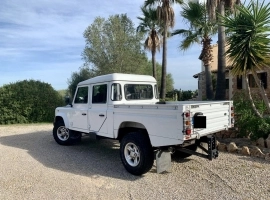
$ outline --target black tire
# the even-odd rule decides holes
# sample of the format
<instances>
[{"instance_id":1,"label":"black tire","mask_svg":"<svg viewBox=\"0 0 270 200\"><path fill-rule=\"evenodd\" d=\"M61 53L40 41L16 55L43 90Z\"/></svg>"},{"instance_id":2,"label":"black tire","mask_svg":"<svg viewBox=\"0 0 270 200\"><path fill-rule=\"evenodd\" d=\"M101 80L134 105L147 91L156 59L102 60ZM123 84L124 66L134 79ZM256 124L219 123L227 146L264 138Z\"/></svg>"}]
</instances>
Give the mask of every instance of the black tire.
<instances>
[{"instance_id":1,"label":"black tire","mask_svg":"<svg viewBox=\"0 0 270 200\"><path fill-rule=\"evenodd\" d=\"M54 125L53 132L53 136L56 142L61 145L70 145L78 142L81 141L81 133L80 133L73 131L70 130L66 128L64 123L61 119L61 121L57 121Z\"/></svg>"},{"instance_id":2,"label":"black tire","mask_svg":"<svg viewBox=\"0 0 270 200\"><path fill-rule=\"evenodd\" d=\"M172 154L172 158L182 158L182 159L192 156L192 154L185 153L177 150ZM184 148L194 151L198 150L197 149L197 144L195 144L191 145Z\"/></svg>"},{"instance_id":3,"label":"black tire","mask_svg":"<svg viewBox=\"0 0 270 200\"><path fill-rule=\"evenodd\" d=\"M148 172L152 167L153 166L154 158L154 153L148 137L142 133L138 132L133 132L124 136L122 140L121 139L120 150L120 155L122 162L124 166L127 171L134 175L141 175Z\"/></svg>"}]
</instances>

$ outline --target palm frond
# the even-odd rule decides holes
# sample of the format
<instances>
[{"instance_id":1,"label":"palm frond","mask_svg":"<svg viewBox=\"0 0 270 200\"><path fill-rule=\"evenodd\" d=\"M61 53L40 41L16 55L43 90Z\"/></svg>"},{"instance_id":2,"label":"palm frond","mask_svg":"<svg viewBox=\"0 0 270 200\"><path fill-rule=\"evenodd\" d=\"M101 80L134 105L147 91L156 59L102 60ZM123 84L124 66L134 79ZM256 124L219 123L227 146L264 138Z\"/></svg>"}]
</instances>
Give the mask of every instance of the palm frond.
<instances>
[{"instance_id":1,"label":"palm frond","mask_svg":"<svg viewBox=\"0 0 270 200\"><path fill-rule=\"evenodd\" d=\"M270 38L268 37L270 30L270 3L266 4L252 1L246 6L242 5L236 6L237 12L233 16L229 16L221 17L222 19L221 25L225 26L230 34L227 40L229 47L226 53L228 57L232 62L233 68L232 73L236 75L243 74L249 71L259 70L263 67L268 66L269 62L270 48Z\"/></svg>"},{"instance_id":2,"label":"palm frond","mask_svg":"<svg viewBox=\"0 0 270 200\"><path fill-rule=\"evenodd\" d=\"M191 47L194 43L200 43L200 39L197 34L190 31L184 39L184 40L181 41L179 48L184 51Z\"/></svg>"}]
</instances>

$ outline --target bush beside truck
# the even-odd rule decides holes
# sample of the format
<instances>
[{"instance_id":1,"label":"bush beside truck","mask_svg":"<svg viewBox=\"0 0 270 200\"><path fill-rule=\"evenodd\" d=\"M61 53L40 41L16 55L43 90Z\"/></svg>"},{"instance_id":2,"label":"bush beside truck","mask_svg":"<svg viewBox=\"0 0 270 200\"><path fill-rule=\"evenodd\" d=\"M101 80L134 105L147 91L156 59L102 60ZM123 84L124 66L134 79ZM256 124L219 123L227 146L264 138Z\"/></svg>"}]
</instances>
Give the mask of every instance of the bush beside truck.
<instances>
[{"instance_id":1,"label":"bush beside truck","mask_svg":"<svg viewBox=\"0 0 270 200\"><path fill-rule=\"evenodd\" d=\"M251 102L248 99L247 93L244 91L240 91L236 93L235 92L233 99L235 111L236 118L236 122L235 126L237 127L238 131L238 136L243 137L248 137L252 139L252 140L256 140L261 137L265 138L266 139L270 132L270 118L265 105L262 99L255 93L253 93L253 96L254 102L260 113L264 114L264 118L259 118L254 112L251 106Z\"/></svg>"},{"instance_id":2,"label":"bush beside truck","mask_svg":"<svg viewBox=\"0 0 270 200\"><path fill-rule=\"evenodd\" d=\"M25 80L23 81L19 81L15 83L11 83L0 87L0 124L8 124L29 123L52 122L54 118L54 111L55 107L64 105L64 100L60 94L55 90L53 88L50 84L34 80Z\"/></svg>"}]
</instances>

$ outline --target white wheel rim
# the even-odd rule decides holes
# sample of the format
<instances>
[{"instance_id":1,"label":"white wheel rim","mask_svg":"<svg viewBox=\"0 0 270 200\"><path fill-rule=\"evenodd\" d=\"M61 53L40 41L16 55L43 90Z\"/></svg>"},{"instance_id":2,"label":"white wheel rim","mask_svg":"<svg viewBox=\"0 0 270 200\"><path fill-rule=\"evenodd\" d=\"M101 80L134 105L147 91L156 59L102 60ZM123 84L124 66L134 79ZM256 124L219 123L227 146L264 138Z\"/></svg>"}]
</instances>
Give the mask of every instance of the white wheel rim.
<instances>
[{"instance_id":1,"label":"white wheel rim","mask_svg":"<svg viewBox=\"0 0 270 200\"><path fill-rule=\"evenodd\" d=\"M129 165L135 167L139 164L140 160L140 152L138 147L133 143L130 143L126 144L124 151L124 155L126 160Z\"/></svg>"},{"instance_id":2,"label":"white wheel rim","mask_svg":"<svg viewBox=\"0 0 270 200\"><path fill-rule=\"evenodd\" d=\"M68 140L69 136L69 129L68 129L64 126L60 126L57 130L57 136L61 141L65 141Z\"/></svg>"}]
</instances>

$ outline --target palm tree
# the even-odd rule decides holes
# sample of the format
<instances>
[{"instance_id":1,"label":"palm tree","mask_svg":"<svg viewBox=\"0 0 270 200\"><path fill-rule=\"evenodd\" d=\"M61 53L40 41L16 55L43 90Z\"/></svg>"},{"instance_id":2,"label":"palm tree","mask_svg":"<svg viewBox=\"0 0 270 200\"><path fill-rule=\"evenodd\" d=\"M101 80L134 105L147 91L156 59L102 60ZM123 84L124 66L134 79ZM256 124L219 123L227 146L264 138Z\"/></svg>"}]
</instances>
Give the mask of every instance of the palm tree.
<instances>
[{"instance_id":1,"label":"palm tree","mask_svg":"<svg viewBox=\"0 0 270 200\"><path fill-rule=\"evenodd\" d=\"M221 17L222 21L221 24L228 29L229 35L227 41L229 47L226 53L229 58L232 62L232 75L243 75L245 78L247 84L247 88L250 100L251 100L253 109L257 115L262 118L262 114L257 110L254 104L250 91L247 74L251 72L253 76L263 98L265 105L270 113L270 108L269 101L262 85L261 84L256 71L260 70L264 67L269 67L270 61L270 40L269 36L270 28L270 3L264 4L264 2L261 3L257 2L250 1L247 7L242 6L236 6L237 13L232 16Z\"/></svg>"},{"instance_id":2,"label":"palm tree","mask_svg":"<svg viewBox=\"0 0 270 200\"><path fill-rule=\"evenodd\" d=\"M217 33L217 24L214 22L208 20L208 14L205 5L202 4L189 2L189 3L182 6L181 16L189 23L189 29L187 30L182 29L173 31L172 35L181 34L184 38L180 45L180 50L187 50L192 44L197 43L202 43L202 50L199 59L201 59L203 63L205 68L206 82L206 99L213 99L213 90L212 79L210 65L213 57L212 52L211 40L212 42L211 36Z\"/></svg>"},{"instance_id":3,"label":"palm tree","mask_svg":"<svg viewBox=\"0 0 270 200\"><path fill-rule=\"evenodd\" d=\"M180 4L184 1L180 0L146 0L144 4L144 7L153 6L157 5L157 15L159 23L163 26L163 43L162 62L162 66L161 85L160 98L165 100L166 88L166 84L167 64L167 36L168 30L169 28L173 28L175 21L174 15L174 11L171 5L171 4L176 3L180 3Z\"/></svg>"},{"instance_id":4,"label":"palm tree","mask_svg":"<svg viewBox=\"0 0 270 200\"><path fill-rule=\"evenodd\" d=\"M147 34L148 32L148 36L146 40L145 39L144 47L150 51L151 51L152 57L152 61L153 77L157 79L156 72L156 52L157 50L160 51L161 42L159 36L160 36L159 31L160 31L160 27L158 25L157 15L157 11L155 9L151 8L141 7L141 10L143 14L143 17L137 17L141 22L137 28L137 32L142 32L140 33Z\"/></svg>"},{"instance_id":5,"label":"palm tree","mask_svg":"<svg viewBox=\"0 0 270 200\"><path fill-rule=\"evenodd\" d=\"M217 79L216 94L215 99L218 100L225 100L226 96L225 79L226 64L225 51L226 36L225 35L225 27L219 25L218 30L218 66ZM234 6L240 4L240 0L207 0L207 8L210 18L210 20L215 21L216 19L216 9L218 9L218 13L222 16L225 16L225 8L230 11L234 11Z\"/></svg>"}]
</instances>

